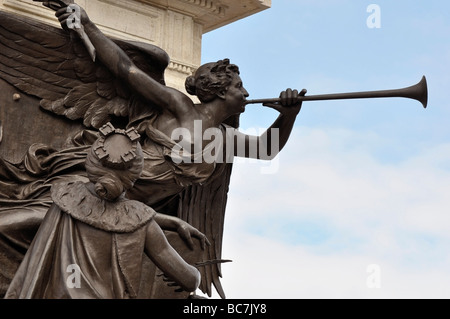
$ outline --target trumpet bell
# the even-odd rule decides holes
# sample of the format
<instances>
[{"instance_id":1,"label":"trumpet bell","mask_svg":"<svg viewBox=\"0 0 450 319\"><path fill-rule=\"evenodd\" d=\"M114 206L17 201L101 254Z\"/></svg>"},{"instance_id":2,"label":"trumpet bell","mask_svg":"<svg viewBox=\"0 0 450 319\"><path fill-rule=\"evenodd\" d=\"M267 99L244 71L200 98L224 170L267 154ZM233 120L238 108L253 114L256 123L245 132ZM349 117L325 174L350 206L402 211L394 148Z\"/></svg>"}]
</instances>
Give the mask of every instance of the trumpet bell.
<instances>
[{"instance_id":1,"label":"trumpet bell","mask_svg":"<svg viewBox=\"0 0 450 319\"><path fill-rule=\"evenodd\" d=\"M427 81L425 76L423 76L420 82L415 85L412 86L404 89L407 95L407 96L404 97L408 97L416 100L422 103L423 107L427 109L428 101L428 88Z\"/></svg>"}]
</instances>

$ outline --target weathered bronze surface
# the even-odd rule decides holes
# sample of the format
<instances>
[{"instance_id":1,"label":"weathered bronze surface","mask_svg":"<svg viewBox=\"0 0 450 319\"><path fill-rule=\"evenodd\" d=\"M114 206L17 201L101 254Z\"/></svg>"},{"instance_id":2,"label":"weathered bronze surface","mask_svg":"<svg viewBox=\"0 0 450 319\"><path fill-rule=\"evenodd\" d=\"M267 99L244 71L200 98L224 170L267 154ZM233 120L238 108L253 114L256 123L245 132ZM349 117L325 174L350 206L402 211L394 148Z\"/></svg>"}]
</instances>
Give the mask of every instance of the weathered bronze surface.
<instances>
[{"instance_id":1,"label":"weathered bronze surface","mask_svg":"<svg viewBox=\"0 0 450 319\"><path fill-rule=\"evenodd\" d=\"M152 209L141 202L130 200L125 197L125 191L131 188L142 172L144 161L142 149L138 141L141 136L132 128L126 130L116 129L109 123L100 129L100 137L96 140L88 153L85 165L89 182L65 182L54 184L51 190L52 203L6 293L6 298L37 298L41 299L96 298L121 299L149 297L150 291L147 286L152 284L154 278L141 275L145 266L143 259L145 253L171 281L180 286L179 291L194 292L200 283L200 273L195 267L186 263L168 242L158 223L163 224L173 223L178 228L185 228L185 232L204 239L203 235L186 223L176 218L163 214L159 215ZM73 272L71 277L63 276L64 272Z\"/></svg>"},{"instance_id":2,"label":"weathered bronze surface","mask_svg":"<svg viewBox=\"0 0 450 319\"><path fill-rule=\"evenodd\" d=\"M227 59L201 66L194 75L185 80L188 93L197 95L202 104L196 105L183 93L165 86L164 71L170 59L162 49L151 45L106 38L91 21L83 9L77 7L81 25L68 28L67 20L73 13L64 1L43 2L56 11L63 28L59 29L10 13L0 12L0 67L1 89L2 141L0 145L0 181L2 185L0 192L0 295L4 295L13 279L15 284L11 291L17 291L23 271L17 272L34 240L52 234L43 234L45 227L42 223L54 211L55 195L60 185L71 183L82 185L89 182L84 163L91 146L99 136L99 129L108 123L123 130L135 127L139 134L144 156L143 174L125 194L128 199L141 202L167 218L153 218L164 231L172 247L188 264L196 265L201 275L200 290L211 296L213 284L220 297L226 297L220 282L221 275L223 226L233 155L262 158L262 153L249 151L250 145L264 146L267 140L271 141L271 129L279 130L278 148L269 158L276 156L286 143L301 105L298 91L289 89L283 92L280 103L268 105L281 112L280 116L262 137L247 136L236 130L248 93L242 85L238 67L229 63ZM106 297L187 298L191 292L177 291L165 282L160 270L150 258L143 256L140 289L131 291L126 285L120 293L95 296ZM199 160L210 154L212 142L203 140L203 133L214 128L222 139L223 155L230 136L243 142L244 153L232 148L229 157L214 161ZM173 132L182 127L190 138L172 139ZM49 297L57 295L12 293L8 296L31 297ZM95 60L86 47L90 42L95 49ZM200 136L196 130L199 122L201 127Z\"/></svg>"},{"instance_id":3,"label":"weathered bronze surface","mask_svg":"<svg viewBox=\"0 0 450 319\"><path fill-rule=\"evenodd\" d=\"M198 97L200 104L194 104L189 96L165 85L164 72L170 60L165 51L149 44L111 39L102 34L83 9L68 1L39 1L55 11L63 29L51 27L37 21L0 11L0 278L0 295L12 298L189 298L196 287L211 297L213 285L221 297L226 297L221 284L222 242L225 211L233 157L238 156L260 159L273 159L287 142L307 91L288 90L281 92L277 100L250 100L239 75L239 68L227 59L203 65L191 76L186 79L186 91ZM130 184L120 178L114 183L110 193L95 192L95 181L90 174L86 160L92 152L108 170L127 172L135 151L123 153L121 144L110 143L113 147L98 146L99 140L107 134L108 129L136 133L134 142L142 146L143 162L141 175ZM264 103L281 114L261 137L245 135L237 129L240 115L249 103ZM67 285L67 266L79 267L90 278L81 282L82 288ZM426 83L424 79L420 84L395 95L417 99L426 106ZM101 264L99 273L90 272L89 263L78 260L83 245L90 247L87 255ZM101 243L110 248L101 254L96 245ZM114 284L103 281L102 276L114 277ZM381 97L379 92L375 94L365 92L363 97ZM213 132L216 139L204 139L205 134ZM74 245L72 250L57 250L65 245ZM35 274L36 284L30 285L30 274ZM58 265L51 265L48 261L56 257ZM111 212L112 219L101 215L106 211ZM164 251L165 258L158 257L158 249ZM83 230L76 234L72 231L75 226ZM336 98L357 98L346 94ZM384 96L393 96L394 92L383 92ZM148 236L154 238L153 243L147 243ZM135 219L125 216L135 212ZM72 21L74 12L78 14L76 21ZM40 265L37 256L44 256ZM163 229L165 236L158 236Z\"/></svg>"}]
</instances>

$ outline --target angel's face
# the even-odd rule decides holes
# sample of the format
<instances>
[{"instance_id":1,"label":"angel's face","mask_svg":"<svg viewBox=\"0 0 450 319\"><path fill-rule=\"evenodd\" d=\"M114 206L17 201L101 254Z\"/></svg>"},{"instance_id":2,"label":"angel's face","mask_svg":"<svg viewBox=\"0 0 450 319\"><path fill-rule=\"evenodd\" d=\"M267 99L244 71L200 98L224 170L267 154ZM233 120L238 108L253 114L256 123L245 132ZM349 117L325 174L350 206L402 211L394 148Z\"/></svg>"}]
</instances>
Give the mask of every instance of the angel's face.
<instances>
[{"instance_id":1,"label":"angel's face","mask_svg":"<svg viewBox=\"0 0 450 319\"><path fill-rule=\"evenodd\" d=\"M245 111L245 103L246 99L249 95L247 91L244 87L241 78L238 74L233 75L233 79L226 92L225 98L231 115L241 113Z\"/></svg>"}]
</instances>

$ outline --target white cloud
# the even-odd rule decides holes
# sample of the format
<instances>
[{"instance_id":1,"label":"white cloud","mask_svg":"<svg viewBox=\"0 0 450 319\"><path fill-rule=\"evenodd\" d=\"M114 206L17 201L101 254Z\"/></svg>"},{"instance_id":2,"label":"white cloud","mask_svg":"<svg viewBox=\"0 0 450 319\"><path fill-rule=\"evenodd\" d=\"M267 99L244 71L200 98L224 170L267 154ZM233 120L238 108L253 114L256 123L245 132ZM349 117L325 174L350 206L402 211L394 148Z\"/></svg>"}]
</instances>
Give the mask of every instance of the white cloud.
<instances>
[{"instance_id":1,"label":"white cloud","mask_svg":"<svg viewBox=\"0 0 450 319\"><path fill-rule=\"evenodd\" d=\"M450 291L446 288L450 282L448 248L450 241L449 191L450 187L450 145L432 145L425 148L416 156L392 162L377 157L371 149L382 142L384 138L371 132L366 133L340 129L317 129L303 127L294 131L288 145L281 154L279 171L273 175L262 175L258 164L236 164L234 169L225 224L223 257L235 262L223 266L223 284L228 298L449 298ZM369 289L365 283L370 275L366 270L370 264L380 265L381 274L381 289Z\"/></svg>"},{"instance_id":2,"label":"white cloud","mask_svg":"<svg viewBox=\"0 0 450 319\"><path fill-rule=\"evenodd\" d=\"M450 282L447 270L443 267L437 267L433 269L414 269L403 267L389 258L381 258L369 252L359 254L333 253L322 255L317 254L300 246L291 246L262 237L237 235L226 242L225 253L233 253L234 262L223 266L224 279L223 284L228 298L275 298L292 299L315 298L448 298L449 294L447 286ZM374 264L378 265L380 270L380 288L369 288L367 282L372 274L367 267Z\"/></svg>"},{"instance_id":3,"label":"white cloud","mask_svg":"<svg viewBox=\"0 0 450 319\"><path fill-rule=\"evenodd\" d=\"M234 263L223 265L224 287L229 297L286 298L329 297L448 298L450 277L448 251L450 231L449 209L450 205L450 151L448 123L448 98L449 76L444 67L449 63L448 25L442 5L431 6L419 1L397 1L380 4L382 11L382 29L368 29L366 25L368 3L348 6L339 1L327 1L277 2L271 9L243 21L246 25L233 24L229 27L268 35L267 40L258 44L248 33L232 32L234 45L224 42L222 36L209 36L210 51L219 52L240 61L244 82L252 98L276 96L285 86L308 89L310 94L384 89L408 86L426 74L429 90L429 107L425 112L418 103L404 99L327 102L320 102L320 106L304 105L298 123L307 123L314 128L301 127L294 132L279 160L279 171L273 175L261 175L261 167L255 164L235 164L229 196L224 237L224 258L234 259ZM242 124L266 126L271 124L275 116L264 108L249 108L242 118ZM379 264L381 272L381 289L368 289L366 267L371 264ZM337 124L350 129L326 128ZM252 41L251 51L241 49L248 45Z\"/></svg>"}]
</instances>

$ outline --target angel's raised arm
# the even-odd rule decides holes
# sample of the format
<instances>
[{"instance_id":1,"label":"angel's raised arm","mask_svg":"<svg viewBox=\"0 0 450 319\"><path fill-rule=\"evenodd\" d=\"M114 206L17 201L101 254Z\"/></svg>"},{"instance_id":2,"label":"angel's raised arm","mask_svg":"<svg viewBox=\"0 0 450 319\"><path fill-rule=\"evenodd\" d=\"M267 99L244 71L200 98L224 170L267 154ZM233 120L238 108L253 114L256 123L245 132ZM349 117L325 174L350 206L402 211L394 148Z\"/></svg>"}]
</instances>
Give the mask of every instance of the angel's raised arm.
<instances>
[{"instance_id":1,"label":"angel's raised arm","mask_svg":"<svg viewBox=\"0 0 450 319\"><path fill-rule=\"evenodd\" d=\"M136 66L126 53L115 43L104 35L89 18L84 9L80 8L80 21L87 35L96 49L98 59L116 76L128 84L130 88L147 100L153 102L154 105L163 109L167 109L175 114L187 111L185 108L189 105L190 99L179 91L161 84ZM66 7L55 12L62 26L67 26L67 20L73 13L68 13Z\"/></svg>"}]
</instances>

